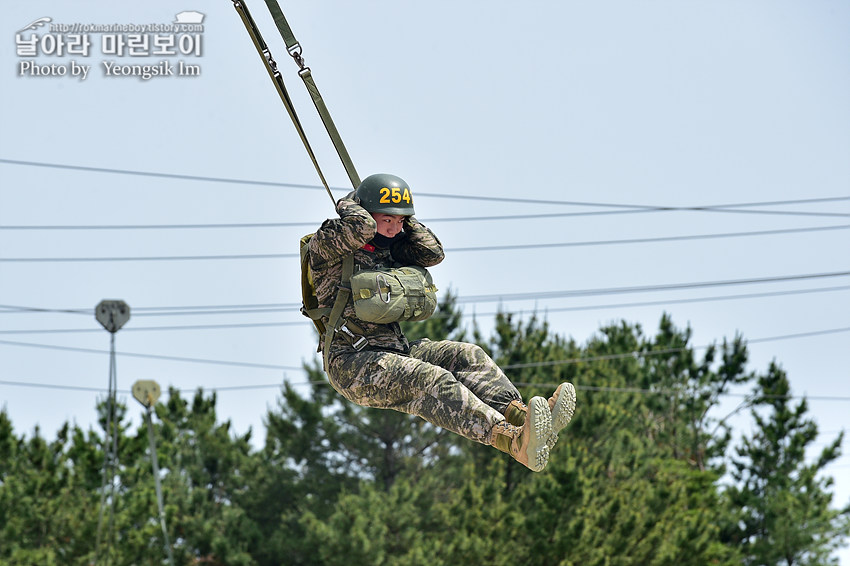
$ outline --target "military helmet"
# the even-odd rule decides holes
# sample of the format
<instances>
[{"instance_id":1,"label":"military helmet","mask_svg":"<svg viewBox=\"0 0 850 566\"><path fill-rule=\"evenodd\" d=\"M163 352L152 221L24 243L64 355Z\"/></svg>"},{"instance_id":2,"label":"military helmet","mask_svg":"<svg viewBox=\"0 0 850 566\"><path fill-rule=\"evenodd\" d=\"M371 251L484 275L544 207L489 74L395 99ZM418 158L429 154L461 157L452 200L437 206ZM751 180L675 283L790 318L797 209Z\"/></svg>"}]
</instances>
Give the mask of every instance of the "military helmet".
<instances>
[{"instance_id":1,"label":"military helmet","mask_svg":"<svg viewBox=\"0 0 850 566\"><path fill-rule=\"evenodd\" d=\"M402 179L394 175L381 173L371 175L362 180L355 193L360 205L369 212L376 213L407 216L414 215L413 199L408 184Z\"/></svg>"}]
</instances>

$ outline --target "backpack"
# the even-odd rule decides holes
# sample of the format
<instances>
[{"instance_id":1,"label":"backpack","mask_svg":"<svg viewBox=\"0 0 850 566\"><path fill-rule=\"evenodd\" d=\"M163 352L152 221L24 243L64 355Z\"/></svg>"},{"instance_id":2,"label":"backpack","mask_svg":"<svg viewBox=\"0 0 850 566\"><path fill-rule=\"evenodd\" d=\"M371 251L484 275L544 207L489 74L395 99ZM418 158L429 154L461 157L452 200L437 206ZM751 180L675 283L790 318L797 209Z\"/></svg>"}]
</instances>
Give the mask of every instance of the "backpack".
<instances>
[{"instance_id":1,"label":"backpack","mask_svg":"<svg viewBox=\"0 0 850 566\"><path fill-rule=\"evenodd\" d=\"M312 320L320 336L323 337L325 333L325 325L321 318L325 314L319 312L318 305L309 258L309 240L315 235L311 233L302 237L300 241L301 286L302 294L302 303L301 312L306 316Z\"/></svg>"},{"instance_id":2,"label":"backpack","mask_svg":"<svg viewBox=\"0 0 850 566\"><path fill-rule=\"evenodd\" d=\"M369 344L360 328L355 325L346 321L341 316L352 290L346 286L353 271L353 253L346 256L343 260L342 284L340 286L332 308L320 308L315 292L315 288L309 254L309 243L314 234L302 236L300 245L302 303L301 312L312 320L319 334L320 339L317 351L323 353L324 367L327 371L329 347L336 331L343 331L350 339L353 347L359 351ZM327 327L322 317L327 317L328 321Z\"/></svg>"}]
</instances>

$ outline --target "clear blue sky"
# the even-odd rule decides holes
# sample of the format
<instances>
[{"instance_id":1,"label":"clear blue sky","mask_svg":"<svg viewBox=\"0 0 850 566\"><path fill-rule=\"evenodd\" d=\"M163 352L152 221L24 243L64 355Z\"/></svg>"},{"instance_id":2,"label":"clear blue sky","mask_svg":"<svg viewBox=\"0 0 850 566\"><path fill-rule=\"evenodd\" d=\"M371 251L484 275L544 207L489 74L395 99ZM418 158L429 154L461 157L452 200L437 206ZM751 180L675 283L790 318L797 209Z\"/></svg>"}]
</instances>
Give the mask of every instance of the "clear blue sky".
<instances>
[{"instance_id":1,"label":"clear blue sky","mask_svg":"<svg viewBox=\"0 0 850 566\"><path fill-rule=\"evenodd\" d=\"M824 444L846 426L850 400L847 358L850 342L850 277L821 275L850 272L850 3L817 0L745 2L285 2L283 6L361 175L385 170L406 178L416 195L417 216L433 228L449 251L446 261L432 272L439 285L464 297L501 295L504 310L546 312L553 330L584 343L602 325L624 318L652 334L665 310L682 327L690 325L697 348L739 334L751 340L751 370L764 371L773 359L787 370L796 396L807 395ZM315 354L310 326L296 311L153 317L151 307L294 304L300 300L295 258L160 261L4 261L16 259L295 254L297 239L311 227L130 230L10 230L11 226L285 223L317 223L334 212L324 190L198 180L17 164L10 161L212 178L317 185L317 178L231 2L45 2L9 3L4 11L0 68L0 304L47 309L84 309L82 313L0 311L0 397L19 433L30 433L37 424L49 438L64 420L91 425L97 392L12 385L16 382L106 389L109 369L107 351L110 338L93 319L93 307L104 298L124 299L134 310L130 323L117 336L119 389L145 378L186 390L265 384L267 388L220 391L218 412L242 432L251 426L261 437L263 412L275 402L280 381L305 382L301 364ZM184 10L204 13L200 54L135 56L103 53L101 33L91 33L90 52L25 58L16 53L16 33L40 17L54 24L167 24ZM331 184L342 197L347 181L262 1L249 5L273 51ZM843 200L756 206L727 211L683 211L451 222L446 218L611 211L600 204L687 207L835 198ZM625 294L546 298L535 293L809 276L805 279ZM199 67L200 76L106 77L104 63L175 67L181 62ZM20 65L34 60L38 65L90 66L87 76L33 76ZM850 502L850 456L832 465L837 503ZM498 302L463 302L465 313L489 329ZM772 232L749 236L600 244L604 241L740 233ZM266 365L254 367L131 356L127 353ZM275 325L222 328L143 330L153 327L270 323ZM593 206L498 201L493 197L597 204ZM733 411L742 398L730 396L716 416ZM464 252L464 248L513 245L531 247ZM749 418L736 419L737 432L748 432Z\"/></svg>"}]
</instances>

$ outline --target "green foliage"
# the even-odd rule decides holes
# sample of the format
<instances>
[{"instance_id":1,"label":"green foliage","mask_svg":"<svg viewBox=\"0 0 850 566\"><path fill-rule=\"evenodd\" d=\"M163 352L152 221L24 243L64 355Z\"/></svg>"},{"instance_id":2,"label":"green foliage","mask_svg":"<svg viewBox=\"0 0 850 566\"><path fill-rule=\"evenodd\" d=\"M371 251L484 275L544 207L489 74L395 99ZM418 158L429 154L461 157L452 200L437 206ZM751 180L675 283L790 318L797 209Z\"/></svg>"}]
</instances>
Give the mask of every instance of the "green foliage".
<instances>
[{"instance_id":1,"label":"green foliage","mask_svg":"<svg viewBox=\"0 0 850 566\"><path fill-rule=\"evenodd\" d=\"M745 436L733 462L732 476L737 483L726 492L730 502L737 513L735 527L730 530L730 538L740 544L745 554L745 564L774 565L812 565L827 564L830 554L850 533L850 505L839 511L831 507L833 497L829 490L833 479L820 476L823 468L839 456L843 433L823 449L813 463L807 463L806 450L817 438L817 425L805 416L808 411L805 399L795 406L789 400L790 388L785 372L772 363L767 373L757 379L752 403L752 414L756 427L752 436ZM766 409L767 415L761 414L760 409Z\"/></svg>"},{"instance_id":2,"label":"green foliage","mask_svg":"<svg viewBox=\"0 0 850 566\"><path fill-rule=\"evenodd\" d=\"M87 538L93 534L92 516L96 517L98 506L96 493L86 489L84 469L77 469L71 464L67 454L69 449L69 429L67 425L58 431L56 440L49 443L44 440L37 428L31 438L16 437L4 410L0 415L0 448L3 452L3 463L0 475L0 559L11 564L55 564L78 563L77 559L85 555L88 549Z\"/></svg>"},{"instance_id":3,"label":"green foliage","mask_svg":"<svg viewBox=\"0 0 850 566\"><path fill-rule=\"evenodd\" d=\"M486 564L501 565L525 563L517 558L521 551L515 539L507 535L522 525L522 517L502 495L503 481L502 471L495 467L484 481L474 473L473 466L467 464L461 468L461 478L447 482L436 468L425 474L399 479L386 493L376 489L374 484L363 484L358 494L342 494L334 513L324 522L309 512L304 519L311 543L317 550L320 565L375 564L409 565L430 564Z\"/></svg>"},{"instance_id":4,"label":"green foliage","mask_svg":"<svg viewBox=\"0 0 850 566\"><path fill-rule=\"evenodd\" d=\"M786 375L774 364L762 375L748 370L746 344L741 336L708 349L699 358L689 344L691 329L679 329L664 315L654 336L624 322L604 327L583 346L555 333L544 320L501 313L491 336L484 339L476 325L471 333L518 385L524 397L550 394L561 381L573 381L580 393L574 422L562 432L544 473L534 474L502 453L436 428L415 416L354 406L336 394L315 362L306 368L312 385L302 393L284 382L277 405L265 413L265 444L257 450L250 431L240 436L216 415L216 395L198 391L187 400L174 389L156 408L155 435L169 537L177 564L238 565L451 565L455 564L625 566L650 565L829 564L832 551L850 535L850 508L834 509L830 479L822 469L840 455L841 435L812 461L804 456L818 434L805 402L792 404ZM0 412L0 563L13 565L110 563L117 565L166 563L146 427L128 428L126 406L117 406L112 426L119 436L114 500L108 497L100 526L107 404L98 403L100 431L64 426L50 442L37 431L29 437L17 436L5 412ZM727 424L714 416L719 402L735 385L754 384L751 406L755 432L733 448ZM450 292L441 303L441 315L405 330L410 338L461 339L467 334Z\"/></svg>"}]
</instances>

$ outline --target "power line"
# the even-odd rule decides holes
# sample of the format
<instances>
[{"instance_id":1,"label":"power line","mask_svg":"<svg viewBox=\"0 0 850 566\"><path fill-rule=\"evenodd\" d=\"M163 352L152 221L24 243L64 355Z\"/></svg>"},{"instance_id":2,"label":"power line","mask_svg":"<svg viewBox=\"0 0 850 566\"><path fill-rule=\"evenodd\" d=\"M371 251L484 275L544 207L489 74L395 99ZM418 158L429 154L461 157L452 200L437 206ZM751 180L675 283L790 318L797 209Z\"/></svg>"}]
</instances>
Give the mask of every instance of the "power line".
<instances>
[{"instance_id":1,"label":"power line","mask_svg":"<svg viewBox=\"0 0 850 566\"><path fill-rule=\"evenodd\" d=\"M201 325L159 326L128 327L122 328L122 332L133 331L169 331L235 329L280 327L301 326L313 325L310 321L305 320L303 321L289 321L258 323L207 324ZM43 329L21 330L0 330L0 335L17 334L57 334L80 333L91 333L102 332L102 329L94 328L87 328L83 329Z\"/></svg>"},{"instance_id":2,"label":"power line","mask_svg":"<svg viewBox=\"0 0 850 566\"><path fill-rule=\"evenodd\" d=\"M432 193L417 191L417 196L469 200L554 205L585 206L608 208L631 209L642 211L686 210L697 211L715 211L722 212L726 209L739 208L748 208L758 206L776 206L794 204L832 202L850 200L850 196L827 197L791 200L725 204L717 205L706 205L695 207L672 207L649 205L623 204L557 200L527 199L512 197L500 197L484 195L465 195L453 193ZM7 159L0 158L0 163L36 167L114 174L220 183L317 190L326 190L322 185L277 182L218 177L190 175L121 169L72 165ZM349 188L333 187L334 190L346 193L350 192ZM761 213L770 213L768 210Z\"/></svg>"},{"instance_id":3,"label":"power line","mask_svg":"<svg viewBox=\"0 0 850 566\"><path fill-rule=\"evenodd\" d=\"M217 261L226 260L257 260L280 259L289 259L298 257L297 253L290 254L245 254L194 256L146 256L124 257L97 257L35 258L0 258L0 262L11 263L64 263L97 262L162 261L202 261L213 260Z\"/></svg>"},{"instance_id":4,"label":"power line","mask_svg":"<svg viewBox=\"0 0 850 566\"><path fill-rule=\"evenodd\" d=\"M800 216L838 217L850 217L850 213L827 212L807 211L782 211L754 210L750 209L746 210L736 210L729 208L716 207L706 208L695 207L692 209L697 211L712 212L733 213L750 214L775 215Z\"/></svg>"},{"instance_id":5,"label":"power line","mask_svg":"<svg viewBox=\"0 0 850 566\"><path fill-rule=\"evenodd\" d=\"M586 305L567 307L544 308L539 310L544 315L555 312L562 312L665 305L687 303L760 298L850 290L850 285L819 288L705 297L596 305ZM282 321L284 322L211 324L139 327L126 327L121 331L152 331L242 329L261 327L279 327L305 325L311 325L306 321ZM153 315L163 316L237 314L262 314L280 312L290 312L300 310L300 304L290 304L264 310L222 310L151 313L138 313L134 312L134 316ZM86 333L101 332L99 328L87 328L83 329L46 329L0 330L0 335L71 333ZM79 311L67 309L53 311L58 313L91 314L90 310L83 313ZM437 312L430 318L441 318L450 316L454 314ZM499 312L486 312L484 313L475 313L474 316L496 316ZM215 307L185 307L189 308L217 308ZM46 309L38 309L39 312L50 312ZM15 308L6 305L5 308ZM521 311L512 314L522 314Z\"/></svg>"},{"instance_id":6,"label":"power line","mask_svg":"<svg viewBox=\"0 0 850 566\"><path fill-rule=\"evenodd\" d=\"M554 366L603 361L611 361L615 360L667 354L681 352L690 349L685 347L669 348L644 352L634 352L605 355L583 358L575 358L538 362L532 362L504 365L501 369L517 369ZM748 344L804 338L823 335L850 332L850 327L838 328L768 337L743 340ZM702 350L711 346L696 346L689 348L695 350Z\"/></svg>"},{"instance_id":7,"label":"power line","mask_svg":"<svg viewBox=\"0 0 850 566\"><path fill-rule=\"evenodd\" d=\"M696 210L705 210L723 208L737 208L763 206L774 206L796 204L806 204L832 202L846 200L850 200L850 196L841 196L837 197L817 197L805 199L800 199L776 201L767 201L743 203L716 205L704 205L693 208Z\"/></svg>"},{"instance_id":8,"label":"power line","mask_svg":"<svg viewBox=\"0 0 850 566\"><path fill-rule=\"evenodd\" d=\"M307 227L320 225L321 221L315 222L285 222L263 223L222 223L200 224L136 224L114 225L0 225L0 230L20 230L24 231L35 230L135 230L162 229L227 229Z\"/></svg>"},{"instance_id":9,"label":"power line","mask_svg":"<svg viewBox=\"0 0 850 566\"><path fill-rule=\"evenodd\" d=\"M133 317L146 316L212 315L223 314L247 314L292 311L300 309L300 303L274 303L268 304L215 305L197 306L138 307L133 307ZM60 309L11 305L0 305L0 314L53 313L62 313L91 316L94 308Z\"/></svg>"},{"instance_id":10,"label":"power line","mask_svg":"<svg viewBox=\"0 0 850 566\"><path fill-rule=\"evenodd\" d=\"M646 357L679 352L689 350L705 350L714 345L705 345L646 351L638 351L626 353L605 355L541 362L534 362L501 366L505 369L515 369L531 367L544 367L558 365L567 365L639 357ZM117 352L118 355L130 357L218 365L224 365L288 371L301 371L304 367L205 359L124 352ZM751 339L744 340L749 344L792 339L797 339L823 335L850 332L850 327L845 327ZM0 340L0 345L4 345L95 354L109 354L111 351L94 349Z\"/></svg>"},{"instance_id":11,"label":"power line","mask_svg":"<svg viewBox=\"0 0 850 566\"><path fill-rule=\"evenodd\" d=\"M0 163L45 168L100 173L184 180L195 181L264 186L282 188L317 189L325 190L321 186L309 184L278 182L203 176L120 169L73 165L8 159L0 158ZM350 190L334 187L335 190L350 192Z\"/></svg>"},{"instance_id":12,"label":"power line","mask_svg":"<svg viewBox=\"0 0 850 566\"><path fill-rule=\"evenodd\" d=\"M315 228L321 225L322 220L317 221L297 222L235 223L179 224L76 225L0 225L0 230L20 230L24 231L53 230L144 230L164 229L177 230L200 229L253 229L276 228L307 227ZM646 212L642 209L628 210L615 210L529 214L498 215L466 217L453 217L422 219L424 223L429 224L449 222L496 221L592 216ZM812 213L812 215L821 215L850 216L850 214L834 213Z\"/></svg>"},{"instance_id":13,"label":"power line","mask_svg":"<svg viewBox=\"0 0 850 566\"><path fill-rule=\"evenodd\" d=\"M196 181L284 188L293 188L315 190L325 190L324 186L308 184L265 181L179 174L71 165L6 159L0 158L0 163L37 167L90 172L161 178ZM641 205L600 203L571 201L528 199L505 197L484 196L432 193L417 191L417 197L430 197L464 199L473 199L479 201L494 201L520 203L604 207L634 209L660 210L664 208ZM333 189L347 194L351 190L347 188L333 187Z\"/></svg>"},{"instance_id":14,"label":"power line","mask_svg":"<svg viewBox=\"0 0 850 566\"><path fill-rule=\"evenodd\" d=\"M247 362L230 361L160 355L125 352L119 352L118 355L129 357L170 361L243 367L261 369L281 370L290 371L301 371L303 368L299 366L288 366ZM5 345L74 352L82 353L101 354L109 354L109 351L94 349L62 346L0 340L0 344Z\"/></svg>"},{"instance_id":15,"label":"power line","mask_svg":"<svg viewBox=\"0 0 850 566\"><path fill-rule=\"evenodd\" d=\"M75 386L71 385L30 382L0 380L0 385L16 386L62 390L82 391L89 392L105 393L108 391L98 387ZM124 394L130 394L131 390L118 390L117 392Z\"/></svg>"},{"instance_id":16,"label":"power line","mask_svg":"<svg viewBox=\"0 0 850 566\"><path fill-rule=\"evenodd\" d=\"M566 307L546 307L538 310L543 313L578 311L666 305L687 303L774 297L801 294L842 291L850 290L850 286L837 286L767 292L674 299L591 305L582 305ZM263 314L299 311L300 303L268 304L185 306L155 307L134 307L133 312L134 317L153 316L189 316L235 314ZM52 309L5 305L0 305L0 314L23 314L31 312L46 313L67 313L91 316L93 309ZM242 327L243 322L231 325L194 325L206 328ZM474 316L496 316L497 312L475 313ZM170 330L181 327L150 327L160 329ZM21 333L18 331L1 331L8 334ZM438 312L433 317L449 316ZM134 330L134 326L124 330ZM149 312L162 310L166 312ZM51 330L36 332L53 332Z\"/></svg>"},{"instance_id":17,"label":"power line","mask_svg":"<svg viewBox=\"0 0 850 566\"><path fill-rule=\"evenodd\" d=\"M757 293L690 298L661 300L657 301L647 301L611 304L547 308L541 310L545 313L579 311L637 307L656 306L700 302L711 302L715 301L760 298L799 294L840 291L850 290L850 286L834 286L819 288ZM489 314L482 314L483 317Z\"/></svg>"},{"instance_id":18,"label":"power line","mask_svg":"<svg viewBox=\"0 0 850 566\"><path fill-rule=\"evenodd\" d=\"M765 342L802 338L805 338L822 335L847 332L850 331L850 327L843 328L839 328L817 331L813 331L776 336L768 338L758 338L745 340L749 344L761 343Z\"/></svg>"},{"instance_id":19,"label":"power line","mask_svg":"<svg viewBox=\"0 0 850 566\"><path fill-rule=\"evenodd\" d=\"M0 230L40 231L84 231L107 230L192 230L215 229L247 229L290 228L295 227L314 228L320 225L322 220L303 222L279 222L180 224L71 225L0 225ZM527 220L608 215L617 214L627 214L648 211L643 209L635 210L615 210L551 213L432 218L421 219L426 224L457 222ZM802 211L737 210L731 209L694 207L690 208L668 208L658 208L657 211L690 210L713 212L826 217L850 217L850 213Z\"/></svg>"},{"instance_id":20,"label":"power line","mask_svg":"<svg viewBox=\"0 0 850 566\"><path fill-rule=\"evenodd\" d=\"M783 282L788 281L850 276L850 270L841 272L820 273L765 277L746 279L709 281L686 283L679 283L624 287L585 289L580 290L546 291L484 295L472 295L455 299L458 303L499 302L540 299L575 297L667 291L711 287L716 287Z\"/></svg>"},{"instance_id":21,"label":"power line","mask_svg":"<svg viewBox=\"0 0 850 566\"><path fill-rule=\"evenodd\" d=\"M446 248L445 253L470 252L501 251L527 249L542 249L562 247L578 247L612 245L657 243L679 241L777 235L797 233L842 230L850 229L850 224L756 231L643 238L551 243L539 243L470 247ZM0 262L13 263L108 262L147 261L198 261L292 259L300 257L299 253L274 253L272 254L247 254L172 256L137 256L115 257L34 257L0 258Z\"/></svg>"},{"instance_id":22,"label":"power line","mask_svg":"<svg viewBox=\"0 0 850 566\"><path fill-rule=\"evenodd\" d=\"M560 247L575 247L632 244L659 243L664 242L741 237L775 235L806 232L840 230L850 229L850 225L834 225L834 226L798 228L740 232L659 237L589 241L575 242L553 243L519 244L445 249L446 252L466 252L503 251L525 249L540 249Z\"/></svg>"},{"instance_id":23,"label":"power line","mask_svg":"<svg viewBox=\"0 0 850 566\"><path fill-rule=\"evenodd\" d=\"M81 314L92 315L94 308L84 309L86 310L76 309L54 309L34 307L10 305L0 305L0 314L40 313L54 313Z\"/></svg>"},{"instance_id":24,"label":"power line","mask_svg":"<svg viewBox=\"0 0 850 566\"><path fill-rule=\"evenodd\" d=\"M667 389L652 389L633 387L617 387L576 385L576 389L591 392L626 393L653 395L676 393L676 391ZM0 385L92 392L105 393L104 389L96 387L77 386L34 382L0 380ZM194 388L174 388L180 393L191 393L200 388L214 392L274 389L280 389L283 384L278 382L273 384L252 384L215 387L201 386ZM775 399L850 402L850 396L814 395L761 395L758 399ZM533 383L515 382L516 387L558 387L556 383ZM289 383L293 386L298 386L318 384L329 384L326 380ZM751 398L752 394L744 394L727 392L721 395L725 397L742 398ZM116 393L131 394L130 390L120 390ZM818 433L824 435L829 433Z\"/></svg>"},{"instance_id":25,"label":"power line","mask_svg":"<svg viewBox=\"0 0 850 566\"><path fill-rule=\"evenodd\" d=\"M588 391L633 393L650 395L651 394L661 394L680 393L679 391L668 389L652 389L633 387L614 387L577 385L576 389ZM777 399L800 400L804 399L808 400L825 401L850 401L850 397L825 395L815 396L773 395L759 395L758 399ZM515 382L516 387L556 387L561 384L553 383L531 383ZM728 397L745 398L751 398L753 394L724 393L720 395Z\"/></svg>"}]
</instances>

